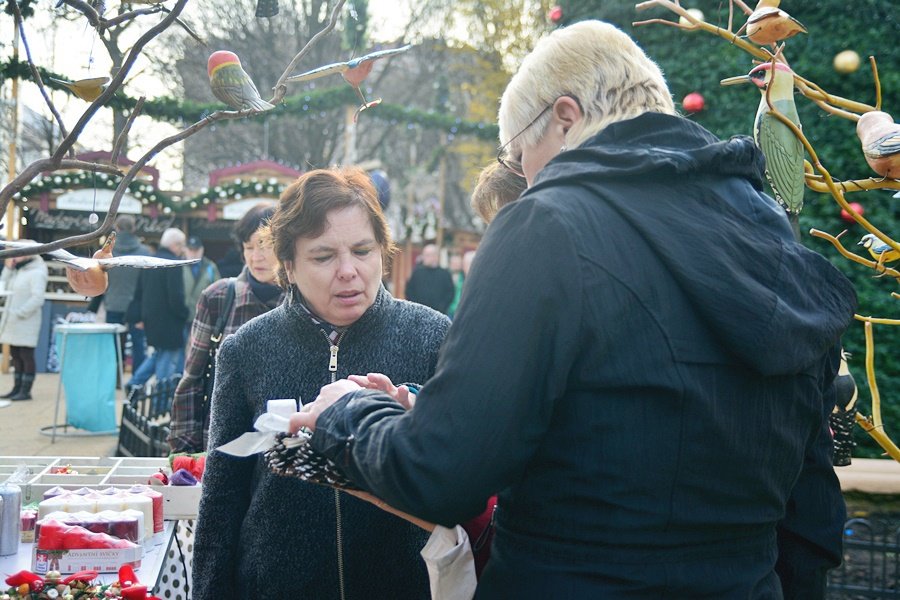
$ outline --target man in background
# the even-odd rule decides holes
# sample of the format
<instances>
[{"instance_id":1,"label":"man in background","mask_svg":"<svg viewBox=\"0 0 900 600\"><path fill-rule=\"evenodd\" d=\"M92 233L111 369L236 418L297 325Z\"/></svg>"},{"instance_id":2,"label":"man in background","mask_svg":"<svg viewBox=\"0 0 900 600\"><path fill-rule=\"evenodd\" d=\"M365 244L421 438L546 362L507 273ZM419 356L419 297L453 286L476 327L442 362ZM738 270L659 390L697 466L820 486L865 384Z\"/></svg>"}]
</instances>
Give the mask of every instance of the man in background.
<instances>
[{"instance_id":1,"label":"man in background","mask_svg":"<svg viewBox=\"0 0 900 600\"><path fill-rule=\"evenodd\" d=\"M106 323L125 324L126 312L134 296L140 273L138 269L119 268L108 270L108 286L104 295L96 297L87 309L92 312L97 312L101 302L106 306ZM127 215L119 215L115 222L116 242L113 252L113 256L134 255L151 255L151 251L135 234L136 225L134 217ZM121 336L122 357L125 357L125 335L131 336L132 373L137 372L146 355L146 342L143 329L137 328L134 323L128 323L128 333Z\"/></svg>"},{"instance_id":2,"label":"man in background","mask_svg":"<svg viewBox=\"0 0 900 600\"><path fill-rule=\"evenodd\" d=\"M148 345L154 347L155 357L136 372L126 386L130 388L144 385L153 374L160 382L183 370L185 346L184 328L188 320L188 311L185 301L184 276L180 269L147 269L140 272L134 298L128 309L127 320L144 329ZM187 236L180 229L170 228L163 231L156 257L174 260L184 257Z\"/></svg>"},{"instance_id":3,"label":"man in background","mask_svg":"<svg viewBox=\"0 0 900 600\"><path fill-rule=\"evenodd\" d=\"M428 306L442 313L446 314L455 294L455 287L452 276L448 270L439 266L439 251L437 245L429 244L423 248L420 265L416 267L406 286L406 299Z\"/></svg>"},{"instance_id":4,"label":"man in background","mask_svg":"<svg viewBox=\"0 0 900 600\"><path fill-rule=\"evenodd\" d=\"M201 239L192 235L187 241L185 254L187 259L200 259L200 262L185 266L183 270L185 299L189 314L187 322L188 332L195 315L197 302L203 290L215 281L221 278L216 263L204 256L204 245Z\"/></svg>"}]
</instances>

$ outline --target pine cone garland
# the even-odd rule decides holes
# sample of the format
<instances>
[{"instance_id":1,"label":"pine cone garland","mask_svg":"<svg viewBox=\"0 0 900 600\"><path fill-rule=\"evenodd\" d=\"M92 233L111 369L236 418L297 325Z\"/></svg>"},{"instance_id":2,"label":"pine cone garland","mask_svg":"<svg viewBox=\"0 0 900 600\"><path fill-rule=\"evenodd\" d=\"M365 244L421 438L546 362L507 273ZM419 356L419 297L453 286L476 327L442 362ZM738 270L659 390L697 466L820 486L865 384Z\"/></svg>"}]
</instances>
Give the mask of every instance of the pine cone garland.
<instances>
[{"instance_id":1,"label":"pine cone garland","mask_svg":"<svg viewBox=\"0 0 900 600\"><path fill-rule=\"evenodd\" d=\"M302 433L295 435L287 433L278 433L274 446L264 453L264 457L269 470L278 475L296 477L308 482L324 485L341 489L359 490L360 488L347 479L334 463L314 450L308 443L309 436Z\"/></svg>"}]
</instances>

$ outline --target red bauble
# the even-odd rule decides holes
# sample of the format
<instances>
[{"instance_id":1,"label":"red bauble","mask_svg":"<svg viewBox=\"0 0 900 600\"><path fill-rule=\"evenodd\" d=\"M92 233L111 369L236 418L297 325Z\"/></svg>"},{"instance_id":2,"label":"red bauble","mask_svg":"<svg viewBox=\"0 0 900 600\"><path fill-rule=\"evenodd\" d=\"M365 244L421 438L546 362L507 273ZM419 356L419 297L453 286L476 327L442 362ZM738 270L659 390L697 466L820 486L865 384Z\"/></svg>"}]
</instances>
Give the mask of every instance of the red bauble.
<instances>
[{"instance_id":1,"label":"red bauble","mask_svg":"<svg viewBox=\"0 0 900 600\"><path fill-rule=\"evenodd\" d=\"M550 10L548 14L550 21L554 23L558 23L562 19L563 15L563 11L561 6L555 4Z\"/></svg>"},{"instance_id":2,"label":"red bauble","mask_svg":"<svg viewBox=\"0 0 900 600\"><path fill-rule=\"evenodd\" d=\"M842 208L840 212L841 219L849 223L856 223L853 217L846 209ZM864 207L859 203L854 202L849 204L849 206L860 215L864 215L865 211Z\"/></svg>"},{"instance_id":3,"label":"red bauble","mask_svg":"<svg viewBox=\"0 0 900 600\"><path fill-rule=\"evenodd\" d=\"M688 112L695 113L702 111L705 106L705 99L699 92L692 92L685 96L682 101L683 108Z\"/></svg>"}]
</instances>

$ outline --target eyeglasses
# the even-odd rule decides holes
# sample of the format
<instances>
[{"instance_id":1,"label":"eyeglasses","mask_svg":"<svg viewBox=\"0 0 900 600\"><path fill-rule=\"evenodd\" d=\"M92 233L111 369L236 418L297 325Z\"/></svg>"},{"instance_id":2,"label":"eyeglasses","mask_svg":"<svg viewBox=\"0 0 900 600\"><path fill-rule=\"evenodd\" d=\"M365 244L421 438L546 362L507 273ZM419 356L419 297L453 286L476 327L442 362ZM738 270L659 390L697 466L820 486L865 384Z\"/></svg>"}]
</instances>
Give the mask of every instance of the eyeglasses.
<instances>
[{"instance_id":1,"label":"eyeglasses","mask_svg":"<svg viewBox=\"0 0 900 600\"><path fill-rule=\"evenodd\" d=\"M504 156L507 149L511 143L523 134L539 120L546 112L552 108L552 103L546 107L527 125L518 133L501 146L497 155L497 160L499 164L514 174L525 179L525 176L520 163L512 160Z\"/></svg>"}]
</instances>

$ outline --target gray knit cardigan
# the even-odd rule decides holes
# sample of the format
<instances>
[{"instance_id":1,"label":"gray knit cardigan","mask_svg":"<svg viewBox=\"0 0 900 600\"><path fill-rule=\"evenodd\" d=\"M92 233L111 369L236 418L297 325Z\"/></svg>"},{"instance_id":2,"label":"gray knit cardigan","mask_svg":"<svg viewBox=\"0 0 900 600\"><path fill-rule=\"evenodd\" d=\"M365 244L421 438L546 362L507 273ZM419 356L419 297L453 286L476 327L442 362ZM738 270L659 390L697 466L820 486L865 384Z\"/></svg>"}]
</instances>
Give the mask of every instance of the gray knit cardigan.
<instances>
[{"instance_id":1,"label":"gray knit cardigan","mask_svg":"<svg viewBox=\"0 0 900 600\"><path fill-rule=\"evenodd\" d=\"M207 462L194 548L192 597L196 600L240 598L347 599L422 599L430 597L427 573L419 553L428 537L424 531L361 500L335 490L268 473L259 456L241 459L211 450ZM330 344L325 333L294 305L288 302L248 322L222 343L218 359L213 398L209 448L215 448L250 430L256 418L265 411L267 399L301 398L304 403L313 401L321 388L332 380L329 370ZM427 307L393 298L382 286L372 307L340 338L336 377L380 371L396 382L425 382L434 372L440 346L450 325L447 317Z\"/></svg>"}]
</instances>

